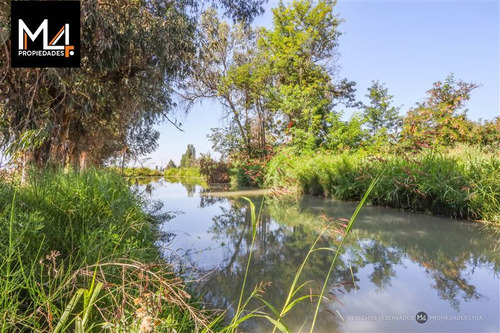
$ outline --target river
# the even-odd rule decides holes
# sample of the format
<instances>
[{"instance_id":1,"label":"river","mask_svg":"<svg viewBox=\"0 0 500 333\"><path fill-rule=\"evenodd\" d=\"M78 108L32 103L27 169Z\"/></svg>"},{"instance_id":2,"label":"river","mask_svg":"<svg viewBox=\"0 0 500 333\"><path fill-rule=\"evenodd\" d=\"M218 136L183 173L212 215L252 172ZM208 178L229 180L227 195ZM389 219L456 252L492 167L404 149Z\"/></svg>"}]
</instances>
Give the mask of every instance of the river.
<instances>
[{"instance_id":1,"label":"river","mask_svg":"<svg viewBox=\"0 0 500 333\"><path fill-rule=\"evenodd\" d=\"M500 246L495 235L479 224L373 206L364 206L345 244L345 250L336 263L317 319L316 332L400 332L407 331L472 332L500 332ZM294 275L322 227L329 219L350 218L357 204L307 196L298 199L280 200L265 197L265 191L251 190L229 192L219 188L206 189L194 183L177 183L160 180L146 186L151 200L163 202L163 211L173 213L174 217L162 225L162 230L173 235L168 243L162 244L165 253L188 278L194 279L193 288L203 294L202 300L209 308L228 309L228 315L233 316L239 296L249 252L252 228L249 205L241 196L247 197L254 202L258 211L264 201L248 278L246 295L255 286L262 282L266 284L263 298L278 308L282 306ZM318 291L331 263L332 251L318 251L312 255L302 274L300 282L311 281L302 291L306 294ZM315 306L308 297L285 316L285 323L295 332L308 331ZM265 320L252 320L241 326L244 332L269 332L269 326ZM331 247L335 245L332 238L321 237L318 247ZM416 314L424 311L426 322L417 323ZM263 304L255 299L249 306L255 309Z\"/></svg>"}]
</instances>

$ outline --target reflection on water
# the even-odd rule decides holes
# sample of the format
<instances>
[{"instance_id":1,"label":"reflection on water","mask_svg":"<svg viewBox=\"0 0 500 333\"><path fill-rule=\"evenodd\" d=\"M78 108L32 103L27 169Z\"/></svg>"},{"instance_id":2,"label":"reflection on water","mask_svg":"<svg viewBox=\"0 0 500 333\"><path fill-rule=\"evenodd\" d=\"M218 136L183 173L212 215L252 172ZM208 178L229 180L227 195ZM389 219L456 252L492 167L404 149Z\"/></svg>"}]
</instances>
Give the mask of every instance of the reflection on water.
<instances>
[{"instance_id":1,"label":"reflection on water","mask_svg":"<svg viewBox=\"0 0 500 333\"><path fill-rule=\"evenodd\" d=\"M482 229L476 224L376 207L364 207L331 276L327 298L323 303L316 328L318 332L356 331L499 331L499 285L500 255L495 237ZM168 250L183 258L184 269L189 266L191 274L202 279L195 287L203 293L203 301L216 308L228 309L229 316L234 312L234 304L238 299L251 241L251 221L248 203L239 197L215 189L211 192L193 184L159 182L152 185L152 198L163 201L167 210L185 212L164 225L164 230L176 234L175 239L167 245ZM324 222L322 215L335 218L349 218L355 208L355 204L312 197L305 197L297 201L278 201L263 197L262 192L250 197L257 207L264 203L247 284L250 288L262 282L269 282L264 298L280 309L285 300L291 281ZM314 252L300 279L312 282L303 290L305 294L317 292L328 270L332 256L331 251ZM286 322L293 331L306 330L315 305L307 300L298 305L286 318ZM264 321L248 322L244 329L249 332L266 332L270 329ZM421 310L434 317L423 324L416 323L415 316ZM319 247L331 247L334 242L326 236L319 241ZM253 193L245 192L237 194L248 196ZM263 305L255 302L253 308Z\"/></svg>"}]
</instances>

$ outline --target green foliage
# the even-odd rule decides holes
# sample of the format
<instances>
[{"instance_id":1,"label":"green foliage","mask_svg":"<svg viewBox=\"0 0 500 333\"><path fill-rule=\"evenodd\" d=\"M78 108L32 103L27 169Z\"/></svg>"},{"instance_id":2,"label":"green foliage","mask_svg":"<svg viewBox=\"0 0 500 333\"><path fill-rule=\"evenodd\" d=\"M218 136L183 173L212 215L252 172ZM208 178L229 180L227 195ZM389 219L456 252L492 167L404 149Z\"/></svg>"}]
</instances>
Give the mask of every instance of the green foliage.
<instances>
[{"instance_id":1,"label":"green foliage","mask_svg":"<svg viewBox=\"0 0 500 333\"><path fill-rule=\"evenodd\" d=\"M244 186L242 187L251 186L263 186L266 169L266 162L259 159L249 159L243 160L235 159L230 162L230 168L229 172L232 185L235 187Z\"/></svg>"},{"instance_id":2,"label":"green foliage","mask_svg":"<svg viewBox=\"0 0 500 333\"><path fill-rule=\"evenodd\" d=\"M126 1L111 2L81 1L82 24L81 31L82 61L79 69L54 68L25 68L12 70L8 61L11 45L7 29L1 29L0 66L0 89L3 93L0 100L0 117L2 121L0 129L0 149L11 148L12 153L21 152L40 167L50 163L61 165L99 164L111 157L133 158L155 149L158 136L152 125L156 122L167 117L173 106L170 94L174 80L179 79L186 69L194 49L194 37L195 25L190 16L192 2L188 0L166 2L158 0L148 1ZM1 1L0 20L2 28L7 26L10 1ZM32 137L35 141L26 148L21 143L26 132L35 131L40 134Z\"/></svg>"},{"instance_id":3,"label":"green foliage","mask_svg":"<svg viewBox=\"0 0 500 333\"><path fill-rule=\"evenodd\" d=\"M363 115L373 144L377 146L390 140L390 135L394 136L398 134L401 123L401 118L398 113L400 108L392 106L393 96L388 94L388 89L378 81L372 81L372 86L368 88L368 93L366 96L370 101L369 105L362 106L364 110ZM395 141L396 137L390 141Z\"/></svg>"},{"instance_id":4,"label":"green foliage","mask_svg":"<svg viewBox=\"0 0 500 333\"><path fill-rule=\"evenodd\" d=\"M163 175L160 171L144 167L139 167L141 168L125 168L121 169L117 168L114 168L115 171L120 173L124 175L126 177L136 178L149 177L158 177Z\"/></svg>"},{"instance_id":5,"label":"green foliage","mask_svg":"<svg viewBox=\"0 0 500 333\"><path fill-rule=\"evenodd\" d=\"M338 26L341 21L333 14L334 1L323 0L315 3L308 1L294 1L285 6L282 1L273 11L273 29L263 31L259 44L269 69L269 74L273 79L271 84L266 87L267 101L266 106L284 122L277 128L278 133L291 135L292 144L296 142L301 147L317 147L321 144L335 105L342 101L353 102L354 83L343 80L336 84L332 75L335 64L329 61L336 56L339 35Z\"/></svg>"},{"instance_id":6,"label":"green foliage","mask_svg":"<svg viewBox=\"0 0 500 333\"><path fill-rule=\"evenodd\" d=\"M180 168L191 168L197 166L196 151L192 144L188 144L186 151L182 156L181 159L180 164Z\"/></svg>"},{"instance_id":7,"label":"green foliage","mask_svg":"<svg viewBox=\"0 0 500 333\"><path fill-rule=\"evenodd\" d=\"M424 102L420 103L403 118L399 116L399 108L392 105L393 97L382 83L374 80L367 94L369 102L347 120L342 120L342 112L336 108L341 104L350 107L358 107L361 103L354 101L355 83L334 77L336 63L328 61L336 55L339 35L338 27L341 21L333 13L335 1L314 1L298 0L285 5L282 1L273 11L273 26L269 29L242 29L241 25L231 26L219 19L212 9L204 13L201 25L202 50L198 55L193 76L185 83L183 97L190 104L207 98L216 100L223 105L227 122L225 127L213 129L210 137L214 149L233 160L232 164L247 164L254 159L266 160L278 146L287 146L288 151L298 154L321 150L339 153L358 150L366 152L389 151L395 149L405 151L426 148L439 149L452 147L457 143L473 143L482 142L486 145L498 145L498 122L475 123L467 119L465 105L471 93L478 85L457 80L451 75L443 82L436 82ZM241 183L249 184L244 169L236 165L231 174Z\"/></svg>"},{"instance_id":8,"label":"green foliage","mask_svg":"<svg viewBox=\"0 0 500 333\"><path fill-rule=\"evenodd\" d=\"M221 161L217 162L209 156L202 156L199 161L200 169L200 173L205 179L209 183L226 183L230 182L229 172L229 168L228 164Z\"/></svg>"},{"instance_id":9,"label":"green foliage","mask_svg":"<svg viewBox=\"0 0 500 333\"><path fill-rule=\"evenodd\" d=\"M154 323L161 330L192 331L196 325L202 325L204 316L190 305L189 297L181 280L175 278L170 268L163 264L159 249L154 244L162 238L158 226L165 217L148 210L140 196L130 189L123 177L116 172L92 170L81 174L72 173L44 172L30 175L27 183L21 186L0 182L0 294L0 325L4 331L35 331L39 332L66 331L97 331L108 329L117 332L139 332L141 326Z\"/></svg>"},{"instance_id":10,"label":"green foliage","mask_svg":"<svg viewBox=\"0 0 500 333\"><path fill-rule=\"evenodd\" d=\"M210 8L203 13L200 23L200 30L197 37L200 42L201 49L196 55L190 75L179 86L180 94L184 101L187 108L191 108L196 103L207 99L217 101L222 107L225 126L220 129L214 129L211 137L215 149L224 156L240 151L252 156L266 145L266 125L269 116L262 106L262 86L265 79L261 73L259 57L256 46L257 31L238 23L232 27L224 21L219 19L217 13L214 9Z\"/></svg>"},{"instance_id":11,"label":"green foliage","mask_svg":"<svg viewBox=\"0 0 500 333\"><path fill-rule=\"evenodd\" d=\"M500 148L500 116L499 116L489 121L480 122L480 121L473 126L472 133L470 134L471 138L471 143L478 143L482 146L486 147L490 147L494 149Z\"/></svg>"},{"instance_id":12,"label":"green foliage","mask_svg":"<svg viewBox=\"0 0 500 333\"><path fill-rule=\"evenodd\" d=\"M108 158L119 158L126 162L156 149L159 134L152 126L157 122L168 118L174 105L171 95L174 84L184 77L189 70L195 53L195 37L198 9L206 4L219 5L225 16L248 24L263 11L262 5L268 0L207 1L179 0L167 1L159 0L137 1L133 0L113 1L102 1L83 0L81 4L81 39L82 53L81 68L76 69L56 68L27 68L12 70L9 64L11 44L9 36L9 25L10 1L0 1L0 92L0 150L9 149L17 159L17 152L42 167L49 163L60 165L71 165L76 168L92 164L98 165ZM30 133L31 142L27 148L26 133Z\"/></svg>"},{"instance_id":13,"label":"green foliage","mask_svg":"<svg viewBox=\"0 0 500 333\"><path fill-rule=\"evenodd\" d=\"M201 173L200 175L200 170L197 166L192 168L176 168L166 169L164 172L164 177L169 178L202 178Z\"/></svg>"},{"instance_id":14,"label":"green foliage","mask_svg":"<svg viewBox=\"0 0 500 333\"><path fill-rule=\"evenodd\" d=\"M58 250L63 258L71 257L75 260L87 260L82 264L92 264L98 261L99 252L120 254L124 257L133 256L131 251L140 251L148 249L143 255L152 250L147 241L153 236L154 226L143 210L144 205L140 198L129 189L124 179L117 173L110 171L90 171L80 175L72 173L65 174L48 172L30 177L27 184L16 194L17 206L26 207L18 211L14 218L17 227L22 228L36 222L30 229L34 232L33 239L43 240L43 253ZM10 203L14 188L3 183L0 208L2 212ZM24 253L29 255L38 252L41 242L26 240ZM78 254L86 256L78 259ZM155 254L149 253L149 257Z\"/></svg>"},{"instance_id":15,"label":"green foliage","mask_svg":"<svg viewBox=\"0 0 500 333\"><path fill-rule=\"evenodd\" d=\"M170 159L166 167L166 169L170 169L175 168L177 167L174 161Z\"/></svg>"},{"instance_id":16,"label":"green foliage","mask_svg":"<svg viewBox=\"0 0 500 333\"><path fill-rule=\"evenodd\" d=\"M334 80L333 74L335 66L330 60L335 56L339 35L338 26L340 21L333 13L335 1L323 0L314 3L305 0L292 2L285 6L282 1L273 12L273 29L246 29L241 25L230 26L218 18L214 9L208 9L202 16L200 33L201 49L197 56L192 74L180 87L181 94L188 107L205 99L217 100L223 107L225 124L223 128L213 129L210 137L216 150L226 157L233 155L245 155L245 159L264 158L270 153L270 147L291 140L292 144L313 149L323 143L325 133L330 125L329 120L335 113L333 109L339 103L354 105L354 82L343 80Z\"/></svg>"},{"instance_id":17,"label":"green foliage","mask_svg":"<svg viewBox=\"0 0 500 333\"><path fill-rule=\"evenodd\" d=\"M497 153L488 153L468 147L458 149L445 153L426 151L421 154L409 157L402 155L388 155L380 158L361 153L346 153L339 155L331 155L327 153L321 153L305 156L296 156L283 152L272 159L268 166L265 186L286 188L295 192L329 196L341 200L359 200L368 187L372 178L386 168L385 175L379 180L372 193L370 200L375 204L418 211L429 211L433 213L453 217L488 220L494 222L500 222L500 183L497 176L500 171L500 162Z\"/></svg>"},{"instance_id":18,"label":"green foliage","mask_svg":"<svg viewBox=\"0 0 500 333\"><path fill-rule=\"evenodd\" d=\"M234 21L243 22L246 24L250 23L254 17L260 15L264 13L263 5L269 0L219 0L224 10L224 15L233 19Z\"/></svg>"},{"instance_id":19,"label":"green foliage","mask_svg":"<svg viewBox=\"0 0 500 333\"><path fill-rule=\"evenodd\" d=\"M417 104L417 107L409 111L404 120L403 130L401 136L402 145L411 149L448 147L460 142L471 143L470 135L473 123L467 120L466 114L465 103L470 97L471 92L476 89L478 85L461 81L456 81L453 75L449 75L446 79L444 83L439 81L435 83L432 89L427 92L428 97L424 102Z\"/></svg>"},{"instance_id":20,"label":"green foliage","mask_svg":"<svg viewBox=\"0 0 500 333\"><path fill-rule=\"evenodd\" d=\"M366 143L369 136L367 132L363 127L366 121L366 120L356 113L354 113L349 120L345 121L340 120L338 115L331 117L329 125L322 148L330 151L339 152L355 150L365 146L370 146Z\"/></svg>"}]
</instances>

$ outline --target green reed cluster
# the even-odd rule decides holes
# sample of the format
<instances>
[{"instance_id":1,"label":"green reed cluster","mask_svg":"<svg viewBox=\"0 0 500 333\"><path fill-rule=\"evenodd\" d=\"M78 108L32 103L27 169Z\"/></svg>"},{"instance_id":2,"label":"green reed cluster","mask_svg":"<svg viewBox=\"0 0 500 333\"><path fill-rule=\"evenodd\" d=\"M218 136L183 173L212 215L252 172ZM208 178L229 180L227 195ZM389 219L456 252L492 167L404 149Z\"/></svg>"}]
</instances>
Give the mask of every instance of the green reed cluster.
<instances>
[{"instance_id":1,"label":"green reed cluster","mask_svg":"<svg viewBox=\"0 0 500 333\"><path fill-rule=\"evenodd\" d=\"M500 222L500 155L496 152L487 152L471 147L463 147L445 152L425 151L414 155L394 154L387 154L380 156L372 156L360 153L335 155L322 152L298 156L284 152L276 156L269 164L266 179L266 186L285 189L297 194L302 193L326 196L341 200L359 200L367 190L373 178L385 167L384 176L378 181L369 199L374 204L417 211L428 211L434 214L452 217Z\"/></svg>"}]
</instances>

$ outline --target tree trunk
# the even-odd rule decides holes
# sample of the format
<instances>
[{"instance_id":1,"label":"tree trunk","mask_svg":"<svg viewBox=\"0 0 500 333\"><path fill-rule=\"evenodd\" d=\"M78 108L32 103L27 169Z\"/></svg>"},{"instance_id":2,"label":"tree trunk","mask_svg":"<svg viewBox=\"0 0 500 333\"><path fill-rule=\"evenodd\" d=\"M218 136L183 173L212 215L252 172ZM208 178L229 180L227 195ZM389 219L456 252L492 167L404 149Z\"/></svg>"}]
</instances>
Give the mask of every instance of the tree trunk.
<instances>
[{"instance_id":1,"label":"tree trunk","mask_svg":"<svg viewBox=\"0 0 500 333\"><path fill-rule=\"evenodd\" d=\"M86 171L85 170L87 166L87 153L88 152L84 151L80 153L79 162L79 168L80 172Z\"/></svg>"}]
</instances>

